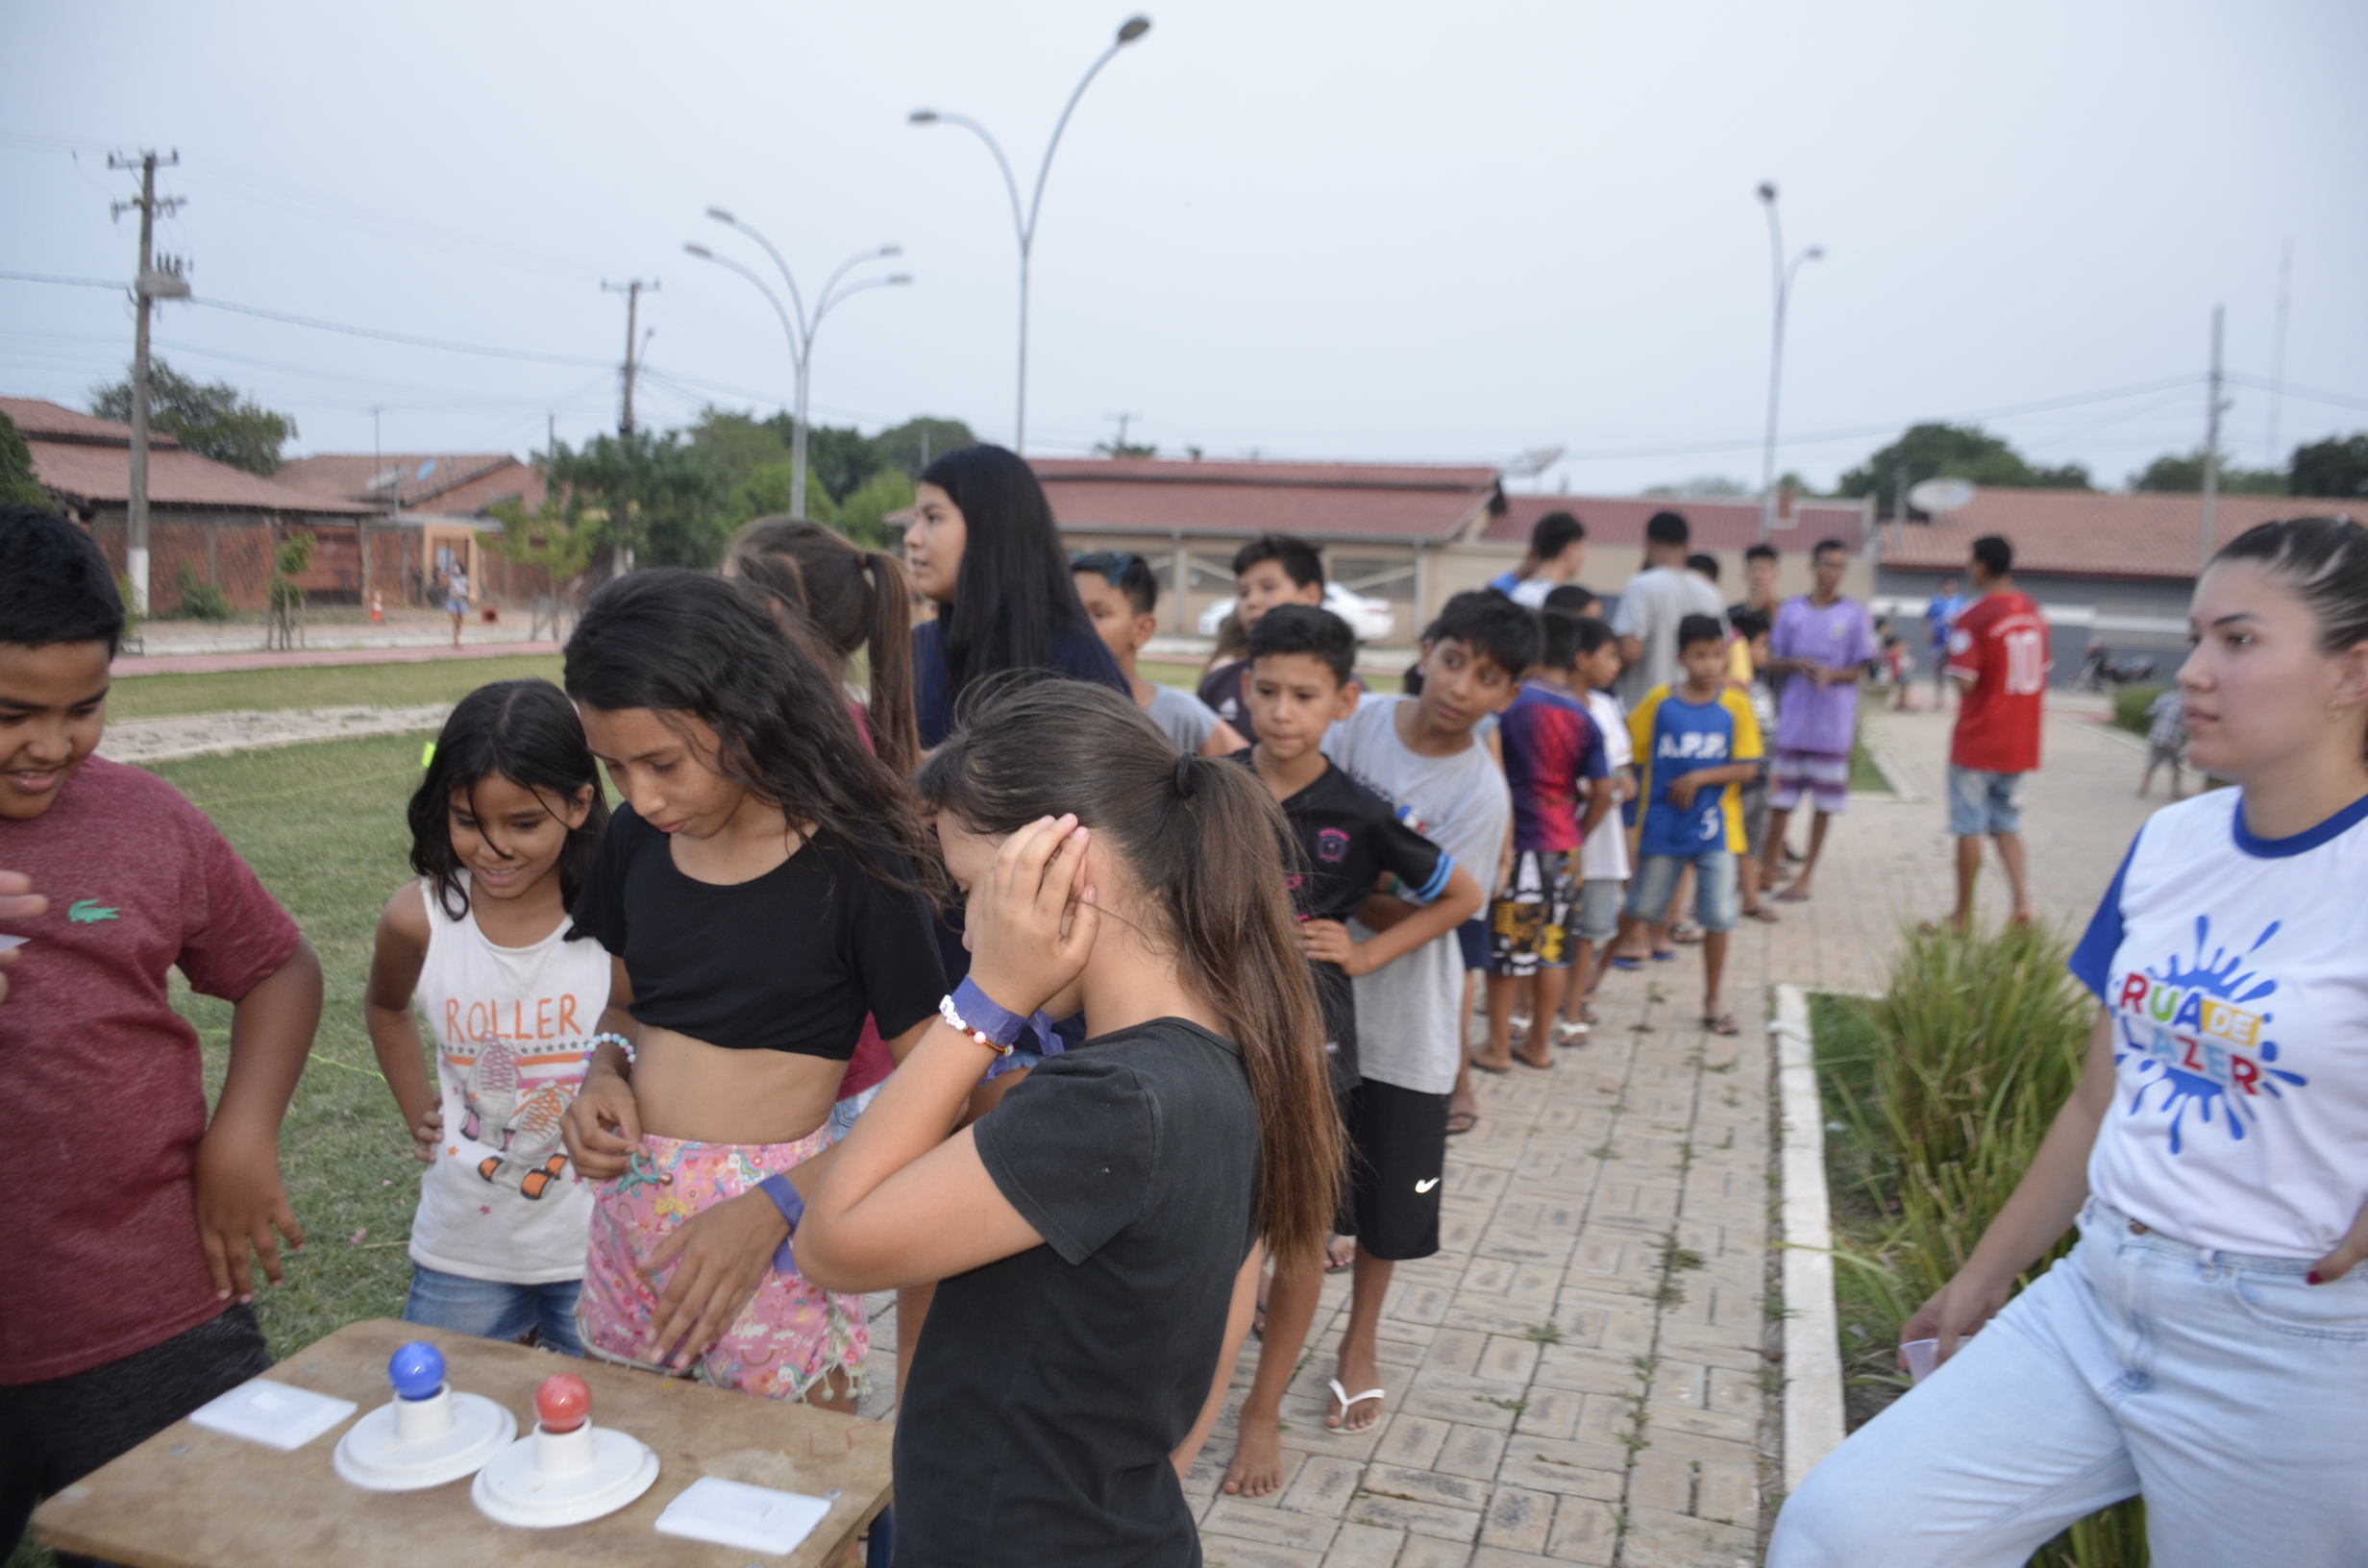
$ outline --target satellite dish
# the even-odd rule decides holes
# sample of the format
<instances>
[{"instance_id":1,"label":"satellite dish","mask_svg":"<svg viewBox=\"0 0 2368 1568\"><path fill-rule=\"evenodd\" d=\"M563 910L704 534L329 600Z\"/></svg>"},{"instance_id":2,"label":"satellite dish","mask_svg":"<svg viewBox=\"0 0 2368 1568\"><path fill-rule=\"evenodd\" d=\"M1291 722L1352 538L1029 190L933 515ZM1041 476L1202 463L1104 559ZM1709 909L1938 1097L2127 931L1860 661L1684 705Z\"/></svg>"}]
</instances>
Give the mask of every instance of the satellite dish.
<instances>
[{"instance_id":1,"label":"satellite dish","mask_svg":"<svg viewBox=\"0 0 2368 1568\"><path fill-rule=\"evenodd\" d=\"M1937 516L1962 509L1974 500L1977 492L1974 484L1964 478L1944 477L1923 480L1909 490L1907 500L1911 506L1931 515Z\"/></svg>"},{"instance_id":2,"label":"satellite dish","mask_svg":"<svg viewBox=\"0 0 2368 1568\"><path fill-rule=\"evenodd\" d=\"M437 466L437 459L431 458L419 466L414 478L425 481Z\"/></svg>"},{"instance_id":3,"label":"satellite dish","mask_svg":"<svg viewBox=\"0 0 2368 1568\"><path fill-rule=\"evenodd\" d=\"M370 478L365 485L365 491L375 491L390 487L400 479L404 471L399 467L383 470Z\"/></svg>"}]
</instances>

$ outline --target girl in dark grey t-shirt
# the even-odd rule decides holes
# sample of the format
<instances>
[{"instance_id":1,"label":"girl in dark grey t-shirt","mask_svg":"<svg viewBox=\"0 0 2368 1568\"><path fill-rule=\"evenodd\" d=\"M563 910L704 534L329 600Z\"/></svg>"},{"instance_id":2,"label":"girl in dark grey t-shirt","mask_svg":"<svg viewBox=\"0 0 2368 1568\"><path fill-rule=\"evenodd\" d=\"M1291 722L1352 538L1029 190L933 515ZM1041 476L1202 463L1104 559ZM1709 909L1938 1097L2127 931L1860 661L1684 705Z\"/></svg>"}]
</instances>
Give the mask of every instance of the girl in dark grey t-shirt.
<instances>
[{"instance_id":1,"label":"girl in dark grey t-shirt","mask_svg":"<svg viewBox=\"0 0 2368 1568\"><path fill-rule=\"evenodd\" d=\"M967 890L972 973L844 1142L809 1200L794 1239L801 1273L838 1291L940 1280L899 1417L895 1463L899 1564L1194 1564L1200 1548L1178 1481L1205 1435L1251 1310L1262 1241L1280 1257L1313 1254L1326 1239L1341 1173L1341 1147L1315 997L1285 890L1285 822L1253 775L1221 759L1182 758L1124 695L1077 682L1044 682L995 695L934 755L920 777L953 878ZM1086 1043L1042 1062L987 1117L946 1138L980 1075L1033 1012L1086 1016Z\"/></svg>"}]
</instances>

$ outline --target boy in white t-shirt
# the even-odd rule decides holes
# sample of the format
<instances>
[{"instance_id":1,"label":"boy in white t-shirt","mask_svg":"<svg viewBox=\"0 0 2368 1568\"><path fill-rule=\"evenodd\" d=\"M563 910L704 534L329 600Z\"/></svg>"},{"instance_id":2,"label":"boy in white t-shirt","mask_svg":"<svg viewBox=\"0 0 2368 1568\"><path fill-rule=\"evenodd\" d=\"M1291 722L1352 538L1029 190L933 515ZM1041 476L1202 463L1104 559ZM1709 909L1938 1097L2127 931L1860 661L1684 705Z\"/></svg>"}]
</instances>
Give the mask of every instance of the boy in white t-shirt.
<instances>
[{"instance_id":1,"label":"boy in white t-shirt","mask_svg":"<svg viewBox=\"0 0 2368 1568\"><path fill-rule=\"evenodd\" d=\"M1330 1429L1363 1431L1379 1418L1382 1398L1376 1342L1380 1313L1394 1263L1437 1253L1449 1100L1466 1052L1465 967L1458 939L1452 931L1354 980L1361 1083L1348 1099L1353 1141L1365 1158L1352 1175L1369 1234L1359 1236L1350 1318L1340 1351L1336 1409L1325 1417ZM1401 821L1492 885L1511 823L1512 802L1504 775L1471 733L1481 718L1509 706L1540 648L1536 615L1492 591L1457 594L1423 634L1419 698L1367 696L1349 718L1332 726L1321 747L1332 762L1391 804ZM1348 927L1358 942L1406 917L1416 905L1377 894Z\"/></svg>"},{"instance_id":2,"label":"boy in white t-shirt","mask_svg":"<svg viewBox=\"0 0 2368 1568\"><path fill-rule=\"evenodd\" d=\"M1566 994L1562 1014L1577 1034L1595 1020L1591 1001L1609 961L1631 870L1627 835L1623 822L1608 820L1596 833L1589 835L1582 852L1583 882L1575 934L1582 945L1574 966L1576 981ZM1608 625L1604 625L1603 642L1582 656L1578 670L1587 687L1591 714L1604 737L1616 805L1626 807L1638 795L1634 752L1625 707L1614 687L1624 664L1621 650ZM1583 645L1592 635L1582 631Z\"/></svg>"}]
</instances>

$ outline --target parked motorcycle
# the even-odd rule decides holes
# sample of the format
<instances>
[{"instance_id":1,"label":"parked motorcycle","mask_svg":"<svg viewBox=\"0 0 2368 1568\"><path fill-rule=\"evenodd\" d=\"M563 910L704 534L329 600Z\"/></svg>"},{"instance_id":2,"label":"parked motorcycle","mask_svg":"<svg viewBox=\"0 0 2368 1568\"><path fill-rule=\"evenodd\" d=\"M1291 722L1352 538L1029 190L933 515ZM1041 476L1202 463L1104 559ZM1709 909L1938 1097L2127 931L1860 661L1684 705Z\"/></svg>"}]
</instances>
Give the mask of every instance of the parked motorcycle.
<instances>
[{"instance_id":1,"label":"parked motorcycle","mask_svg":"<svg viewBox=\"0 0 2368 1568\"><path fill-rule=\"evenodd\" d=\"M2076 679L2079 689L2100 691L2114 687L2151 681L2157 674L2157 664L2153 658L2140 655L2125 659L2113 659L2101 645L2088 647L2084 664Z\"/></svg>"}]
</instances>

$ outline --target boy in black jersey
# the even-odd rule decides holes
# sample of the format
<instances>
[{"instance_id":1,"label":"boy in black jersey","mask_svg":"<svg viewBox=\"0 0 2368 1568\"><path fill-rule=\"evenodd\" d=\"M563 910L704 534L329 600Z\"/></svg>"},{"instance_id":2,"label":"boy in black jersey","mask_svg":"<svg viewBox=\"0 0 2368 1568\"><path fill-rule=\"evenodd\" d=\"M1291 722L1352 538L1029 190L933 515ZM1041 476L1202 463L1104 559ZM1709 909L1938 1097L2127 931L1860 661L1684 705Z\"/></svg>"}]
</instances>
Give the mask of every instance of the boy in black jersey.
<instances>
[{"instance_id":1,"label":"boy in black jersey","mask_svg":"<svg viewBox=\"0 0 2368 1568\"><path fill-rule=\"evenodd\" d=\"M1352 975L1369 972L1451 930L1482 907L1483 894L1473 875L1400 821L1386 801L1329 762L1320 747L1328 726L1355 710L1354 634L1341 617L1311 605L1279 605L1251 627L1244 697L1260 740L1235 757L1254 769L1284 809L1300 848L1291 886L1323 1013L1333 1077L1350 1133L1351 1192L1340 1224L1388 1258L1407 1255L1388 1238L1436 1228L1437 1205L1416 1194L1414 1183L1388 1180L1394 1164L1390 1118L1360 1114ZM1270 1289L1258 1373L1241 1412L1239 1445L1223 1484L1228 1493L1261 1496L1280 1484L1279 1404L1319 1305L1322 1271L1312 1260L1298 1268L1277 1267ZM1387 880L1397 894L1425 908L1360 943L1344 923ZM1358 1289L1387 1290L1387 1265L1359 1268Z\"/></svg>"}]
</instances>

